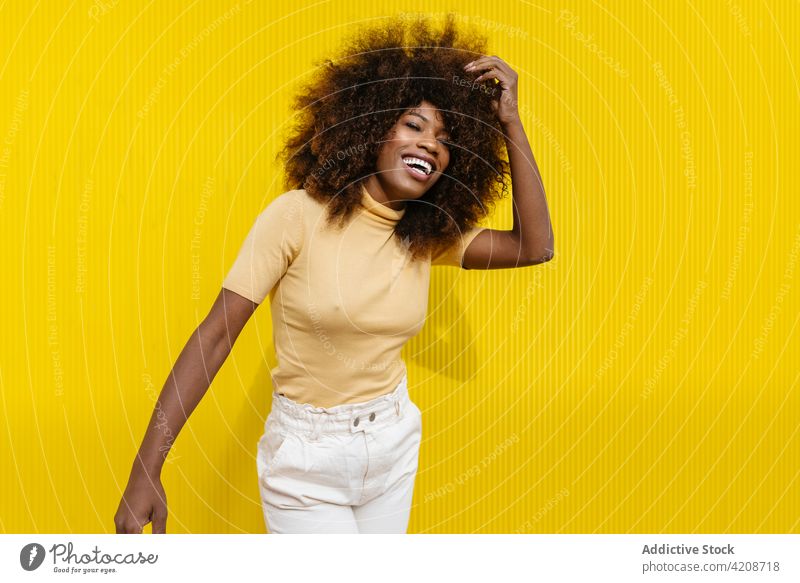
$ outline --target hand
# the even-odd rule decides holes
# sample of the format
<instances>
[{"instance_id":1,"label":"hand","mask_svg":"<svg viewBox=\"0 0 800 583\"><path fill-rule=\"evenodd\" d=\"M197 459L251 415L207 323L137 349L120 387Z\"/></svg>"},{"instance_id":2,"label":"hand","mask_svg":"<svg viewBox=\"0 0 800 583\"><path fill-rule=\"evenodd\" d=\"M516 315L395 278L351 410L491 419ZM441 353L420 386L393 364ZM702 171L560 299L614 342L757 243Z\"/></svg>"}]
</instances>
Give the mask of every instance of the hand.
<instances>
[{"instance_id":1,"label":"hand","mask_svg":"<svg viewBox=\"0 0 800 583\"><path fill-rule=\"evenodd\" d=\"M145 525L152 521L152 534L166 534L167 509L166 496L159 476L151 480L150 476L144 475L140 476L131 476L114 518L117 534L141 534Z\"/></svg>"},{"instance_id":2,"label":"hand","mask_svg":"<svg viewBox=\"0 0 800 583\"><path fill-rule=\"evenodd\" d=\"M468 72L486 71L473 80L477 82L491 78L499 80L498 86L502 89L498 100L492 100L492 105L494 112L501 124L506 125L520 121L518 109L517 84L518 75L510 66L497 56L482 56L463 67Z\"/></svg>"}]
</instances>

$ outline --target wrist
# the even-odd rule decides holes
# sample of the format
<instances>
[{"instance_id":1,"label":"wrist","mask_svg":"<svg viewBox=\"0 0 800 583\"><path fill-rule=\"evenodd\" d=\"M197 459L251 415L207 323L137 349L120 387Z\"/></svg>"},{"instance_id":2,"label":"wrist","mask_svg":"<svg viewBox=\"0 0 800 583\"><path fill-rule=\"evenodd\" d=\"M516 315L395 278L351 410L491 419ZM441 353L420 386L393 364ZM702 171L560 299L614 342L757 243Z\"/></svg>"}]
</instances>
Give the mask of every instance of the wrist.
<instances>
[{"instance_id":1,"label":"wrist","mask_svg":"<svg viewBox=\"0 0 800 583\"><path fill-rule=\"evenodd\" d=\"M138 456L137 456L134 462L130 478L131 481L154 481L160 479L162 464L155 462L147 462Z\"/></svg>"},{"instance_id":2,"label":"wrist","mask_svg":"<svg viewBox=\"0 0 800 583\"><path fill-rule=\"evenodd\" d=\"M501 121L501 124L504 130L515 129L523 129L522 121L520 117L515 117L510 120L506 121Z\"/></svg>"}]
</instances>

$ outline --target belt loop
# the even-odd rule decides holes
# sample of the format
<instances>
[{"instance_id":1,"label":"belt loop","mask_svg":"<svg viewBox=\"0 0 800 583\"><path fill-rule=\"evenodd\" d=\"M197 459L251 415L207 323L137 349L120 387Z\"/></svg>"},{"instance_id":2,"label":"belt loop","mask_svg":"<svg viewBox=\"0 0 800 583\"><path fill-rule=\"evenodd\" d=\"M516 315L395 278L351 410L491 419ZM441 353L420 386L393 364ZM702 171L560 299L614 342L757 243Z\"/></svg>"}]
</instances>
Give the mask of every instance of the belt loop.
<instances>
[{"instance_id":1,"label":"belt loop","mask_svg":"<svg viewBox=\"0 0 800 583\"><path fill-rule=\"evenodd\" d=\"M310 415L313 427L311 437L311 441L316 441L320 438L321 424L321 415L311 414Z\"/></svg>"},{"instance_id":2,"label":"belt loop","mask_svg":"<svg viewBox=\"0 0 800 583\"><path fill-rule=\"evenodd\" d=\"M395 400L395 407L397 416L401 415L400 414L400 404L398 400Z\"/></svg>"}]
</instances>

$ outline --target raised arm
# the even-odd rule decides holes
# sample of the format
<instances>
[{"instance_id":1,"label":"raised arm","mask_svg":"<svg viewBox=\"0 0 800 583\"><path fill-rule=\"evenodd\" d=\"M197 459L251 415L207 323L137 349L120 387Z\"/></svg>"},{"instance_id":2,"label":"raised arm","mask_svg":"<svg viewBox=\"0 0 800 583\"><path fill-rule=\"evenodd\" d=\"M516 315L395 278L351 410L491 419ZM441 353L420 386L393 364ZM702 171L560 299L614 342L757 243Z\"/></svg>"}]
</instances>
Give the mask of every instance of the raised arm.
<instances>
[{"instance_id":1,"label":"raised arm","mask_svg":"<svg viewBox=\"0 0 800 583\"><path fill-rule=\"evenodd\" d=\"M258 305L232 291L222 289L208 314L191 336L179 356L160 394L138 453L134 460L128 483L114 518L117 534L140 533L145 525L152 521L154 534L166 533L167 503L160 477L165 459L174 441L188 418L201 400L232 348L238 336Z\"/></svg>"},{"instance_id":2,"label":"raised arm","mask_svg":"<svg viewBox=\"0 0 800 583\"><path fill-rule=\"evenodd\" d=\"M483 56L466 67L467 72L485 71L475 81L492 78L497 79L501 94L495 105L496 113L504 132L508 154L512 181L513 213L513 228L509 231L486 229L476 236L465 250L463 264L467 269L491 269L530 266L550 260L554 254L554 236L542 180L518 111L517 88L517 74L503 61L495 56Z\"/></svg>"}]
</instances>

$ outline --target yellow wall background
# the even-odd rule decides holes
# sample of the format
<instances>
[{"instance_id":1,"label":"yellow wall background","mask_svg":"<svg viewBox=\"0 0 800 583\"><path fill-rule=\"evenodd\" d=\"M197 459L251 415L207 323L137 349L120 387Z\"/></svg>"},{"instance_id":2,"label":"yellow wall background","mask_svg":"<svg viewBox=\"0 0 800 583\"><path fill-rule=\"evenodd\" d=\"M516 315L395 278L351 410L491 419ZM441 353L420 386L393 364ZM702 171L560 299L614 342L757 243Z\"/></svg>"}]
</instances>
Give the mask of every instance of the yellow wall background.
<instances>
[{"instance_id":1,"label":"yellow wall background","mask_svg":"<svg viewBox=\"0 0 800 583\"><path fill-rule=\"evenodd\" d=\"M548 264L523 269L487 271L434 270L427 327L405 349L412 397L424 412L424 432L410 532L422 533L799 533L800 399L798 379L800 296L800 206L797 197L800 26L791 2L557 2L504 1L425 4L432 14L456 9L462 21L489 35L492 51L517 69L523 120L544 179L555 230L557 257ZM0 9L0 230L4 279L0 363L0 532L114 533L113 515L157 396L181 348L206 313L255 215L282 190L274 158L296 86L357 25L410 9L395 2L143 2L89 0L70 2L5 2ZM168 533L264 533L253 455L270 402L269 368L275 365L268 306L260 308L177 441L162 474L169 505ZM511 228L511 201L504 201L486 226Z\"/></svg>"}]
</instances>

